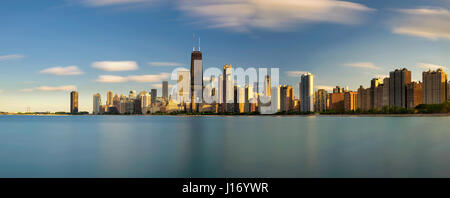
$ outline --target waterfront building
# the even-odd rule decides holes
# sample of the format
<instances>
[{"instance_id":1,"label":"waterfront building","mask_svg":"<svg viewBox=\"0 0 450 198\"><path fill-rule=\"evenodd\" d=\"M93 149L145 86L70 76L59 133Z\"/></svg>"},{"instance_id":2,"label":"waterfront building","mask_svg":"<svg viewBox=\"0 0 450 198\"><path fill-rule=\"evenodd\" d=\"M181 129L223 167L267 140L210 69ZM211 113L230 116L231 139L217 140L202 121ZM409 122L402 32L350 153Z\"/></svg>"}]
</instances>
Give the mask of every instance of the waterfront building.
<instances>
[{"instance_id":1,"label":"waterfront building","mask_svg":"<svg viewBox=\"0 0 450 198\"><path fill-rule=\"evenodd\" d=\"M264 91L265 96L271 96L271 80L269 75L267 75L266 74L265 79L264 83L265 81L264 88L265 88Z\"/></svg>"},{"instance_id":2,"label":"waterfront building","mask_svg":"<svg viewBox=\"0 0 450 198\"><path fill-rule=\"evenodd\" d=\"M440 68L435 71L429 70L430 71L425 71L422 73L423 85L423 103L426 104L440 104L446 101L447 99L447 74Z\"/></svg>"},{"instance_id":3,"label":"waterfront building","mask_svg":"<svg viewBox=\"0 0 450 198\"><path fill-rule=\"evenodd\" d=\"M383 106L384 92L384 84L381 84L374 88L373 95L374 102L373 107L373 109L382 110Z\"/></svg>"},{"instance_id":4,"label":"waterfront building","mask_svg":"<svg viewBox=\"0 0 450 198\"><path fill-rule=\"evenodd\" d=\"M245 107L244 105L245 112L253 112L252 109L252 105L254 105L255 101L255 97L254 93L253 88L252 86L246 85L245 88Z\"/></svg>"},{"instance_id":5,"label":"waterfront building","mask_svg":"<svg viewBox=\"0 0 450 198\"><path fill-rule=\"evenodd\" d=\"M389 79L388 77L383 79L383 90L382 95L383 93L382 99L383 97L382 106L383 107L389 107L390 105L390 90L389 92L390 88L390 77Z\"/></svg>"},{"instance_id":6,"label":"waterfront building","mask_svg":"<svg viewBox=\"0 0 450 198\"><path fill-rule=\"evenodd\" d=\"M135 90L131 90L129 93L129 99L136 99L136 91Z\"/></svg>"},{"instance_id":7,"label":"waterfront building","mask_svg":"<svg viewBox=\"0 0 450 198\"><path fill-rule=\"evenodd\" d=\"M178 98L177 98L180 104L184 105L183 106L187 103L190 103L190 71L186 70L179 70L178 73L177 87L178 93ZM183 108L184 111L186 111L186 108Z\"/></svg>"},{"instance_id":8,"label":"waterfront building","mask_svg":"<svg viewBox=\"0 0 450 198\"><path fill-rule=\"evenodd\" d=\"M314 76L310 73L306 73L301 76L300 90L301 106L301 111L304 112L313 112L314 110Z\"/></svg>"},{"instance_id":9,"label":"waterfront building","mask_svg":"<svg viewBox=\"0 0 450 198\"><path fill-rule=\"evenodd\" d=\"M378 94L381 93L383 92L376 92L378 86L380 86L383 82L384 81L380 78L374 78L371 80L370 95L369 109L374 109L382 106L382 94Z\"/></svg>"},{"instance_id":10,"label":"waterfront building","mask_svg":"<svg viewBox=\"0 0 450 198\"><path fill-rule=\"evenodd\" d=\"M322 112L327 110L327 104L328 92L324 89L320 89L315 92L314 102L315 100L314 106L314 110L317 112Z\"/></svg>"},{"instance_id":11,"label":"waterfront building","mask_svg":"<svg viewBox=\"0 0 450 198\"><path fill-rule=\"evenodd\" d=\"M411 83L411 71L410 71L405 68L401 69L396 69L395 71L391 71L390 73L389 94L390 100L389 104L391 108L395 106L400 107L405 107L406 109L406 85L410 83Z\"/></svg>"},{"instance_id":12,"label":"waterfront building","mask_svg":"<svg viewBox=\"0 0 450 198\"><path fill-rule=\"evenodd\" d=\"M337 87L333 88L333 93L344 93L345 89L344 91L344 88L339 87L341 86L335 86Z\"/></svg>"},{"instance_id":13,"label":"waterfront building","mask_svg":"<svg viewBox=\"0 0 450 198\"><path fill-rule=\"evenodd\" d=\"M414 108L418 105L423 103L423 84L420 82L412 82L407 85L407 91L406 89L407 97L407 108Z\"/></svg>"},{"instance_id":14,"label":"waterfront building","mask_svg":"<svg viewBox=\"0 0 450 198\"><path fill-rule=\"evenodd\" d=\"M224 103L223 108L223 112L233 112L234 110L234 84L232 70L232 65L230 65L226 64L223 69L224 70L223 73L224 77L223 78L223 101Z\"/></svg>"},{"instance_id":15,"label":"waterfront building","mask_svg":"<svg viewBox=\"0 0 450 198\"><path fill-rule=\"evenodd\" d=\"M144 91L139 94L140 102L140 106L142 114L146 114L150 111L151 103L152 99L151 101L151 95L147 92Z\"/></svg>"},{"instance_id":16,"label":"waterfront building","mask_svg":"<svg viewBox=\"0 0 450 198\"><path fill-rule=\"evenodd\" d=\"M133 99L129 98L126 102L126 112L124 113L129 114L134 114L135 112L135 99Z\"/></svg>"},{"instance_id":17,"label":"waterfront building","mask_svg":"<svg viewBox=\"0 0 450 198\"><path fill-rule=\"evenodd\" d=\"M340 112L341 113L345 111L344 100L344 93L332 93L330 96L331 111L332 110L336 112Z\"/></svg>"},{"instance_id":18,"label":"waterfront building","mask_svg":"<svg viewBox=\"0 0 450 198\"><path fill-rule=\"evenodd\" d=\"M366 89L361 85L359 89L358 88L357 99L357 105L359 110L363 112L369 111L371 108L371 104L370 106L371 100L371 88L366 88Z\"/></svg>"},{"instance_id":19,"label":"waterfront building","mask_svg":"<svg viewBox=\"0 0 450 198\"><path fill-rule=\"evenodd\" d=\"M162 96L164 101L168 101L169 98L168 93L168 81L162 81Z\"/></svg>"},{"instance_id":20,"label":"waterfront building","mask_svg":"<svg viewBox=\"0 0 450 198\"><path fill-rule=\"evenodd\" d=\"M157 89L151 89L151 94L150 92L151 98L151 102L152 104L156 103L157 99Z\"/></svg>"},{"instance_id":21,"label":"waterfront building","mask_svg":"<svg viewBox=\"0 0 450 198\"><path fill-rule=\"evenodd\" d=\"M100 113L100 106L102 105L101 100L101 96L98 92L97 94L94 94L93 97L93 114L96 115Z\"/></svg>"},{"instance_id":22,"label":"waterfront building","mask_svg":"<svg viewBox=\"0 0 450 198\"><path fill-rule=\"evenodd\" d=\"M76 91L72 91L70 94L70 113L73 114L78 113L78 92Z\"/></svg>"},{"instance_id":23,"label":"waterfront building","mask_svg":"<svg viewBox=\"0 0 450 198\"><path fill-rule=\"evenodd\" d=\"M283 112L289 112L293 110L294 102L294 91L291 85L283 85L282 87L281 85L280 96L280 111Z\"/></svg>"},{"instance_id":24,"label":"waterfront building","mask_svg":"<svg viewBox=\"0 0 450 198\"><path fill-rule=\"evenodd\" d=\"M108 107L113 106L113 93L112 91L108 91L107 93L107 97L106 106Z\"/></svg>"},{"instance_id":25,"label":"waterfront building","mask_svg":"<svg viewBox=\"0 0 450 198\"><path fill-rule=\"evenodd\" d=\"M358 100L357 102L358 94L357 92L350 91L346 91L344 94L344 111L347 112L352 111L356 111L358 104L357 106Z\"/></svg>"},{"instance_id":26,"label":"waterfront building","mask_svg":"<svg viewBox=\"0 0 450 198\"><path fill-rule=\"evenodd\" d=\"M120 99L118 95L119 94L115 94L115 96L113 98L113 105L117 110L118 112L120 108Z\"/></svg>"},{"instance_id":27,"label":"waterfront building","mask_svg":"<svg viewBox=\"0 0 450 198\"><path fill-rule=\"evenodd\" d=\"M199 47L197 51L194 44L193 48L193 52L191 54L191 66L190 70L191 78L190 77L191 84L190 82L191 88L191 106L190 111L193 112L198 112L199 104L201 104L203 100L203 78L202 57L202 53L200 50L200 38L199 41Z\"/></svg>"}]
</instances>

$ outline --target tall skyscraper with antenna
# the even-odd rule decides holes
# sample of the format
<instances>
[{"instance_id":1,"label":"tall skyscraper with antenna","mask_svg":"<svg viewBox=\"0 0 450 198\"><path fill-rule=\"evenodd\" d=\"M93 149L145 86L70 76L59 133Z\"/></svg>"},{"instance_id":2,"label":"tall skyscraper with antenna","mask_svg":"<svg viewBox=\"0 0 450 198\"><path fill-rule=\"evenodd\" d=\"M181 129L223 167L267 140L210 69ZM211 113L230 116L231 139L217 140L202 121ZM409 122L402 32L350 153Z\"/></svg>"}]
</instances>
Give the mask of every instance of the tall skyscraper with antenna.
<instances>
[{"instance_id":1,"label":"tall skyscraper with antenna","mask_svg":"<svg viewBox=\"0 0 450 198\"><path fill-rule=\"evenodd\" d=\"M195 37L194 35L194 40L193 51L191 55L191 66L190 70L191 76L191 106L190 110L193 112L198 112L199 108L199 104L201 104L203 100L203 75L202 58L202 54L200 50L200 38L199 41L198 52L195 48Z\"/></svg>"}]
</instances>

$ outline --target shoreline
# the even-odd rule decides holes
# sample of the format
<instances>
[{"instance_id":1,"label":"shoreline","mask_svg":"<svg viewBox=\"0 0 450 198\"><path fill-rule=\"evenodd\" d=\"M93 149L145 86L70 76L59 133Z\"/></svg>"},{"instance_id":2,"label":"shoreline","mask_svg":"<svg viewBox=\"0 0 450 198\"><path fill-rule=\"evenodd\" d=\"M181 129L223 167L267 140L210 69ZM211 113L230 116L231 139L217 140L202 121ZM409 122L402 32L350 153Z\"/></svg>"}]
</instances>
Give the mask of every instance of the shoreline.
<instances>
[{"instance_id":1,"label":"shoreline","mask_svg":"<svg viewBox=\"0 0 450 198\"><path fill-rule=\"evenodd\" d=\"M166 115L162 114L152 115L153 114L147 115L94 115L90 114L84 115L80 115L58 114L0 114L0 116L156 116L191 117L256 117L260 116L265 117L319 117L445 117L449 116L450 118L450 113L435 113L433 114L285 114L287 115L279 114L267 114L245 115L217 115L213 114L209 115L196 115L178 114L172 115L168 114Z\"/></svg>"}]
</instances>

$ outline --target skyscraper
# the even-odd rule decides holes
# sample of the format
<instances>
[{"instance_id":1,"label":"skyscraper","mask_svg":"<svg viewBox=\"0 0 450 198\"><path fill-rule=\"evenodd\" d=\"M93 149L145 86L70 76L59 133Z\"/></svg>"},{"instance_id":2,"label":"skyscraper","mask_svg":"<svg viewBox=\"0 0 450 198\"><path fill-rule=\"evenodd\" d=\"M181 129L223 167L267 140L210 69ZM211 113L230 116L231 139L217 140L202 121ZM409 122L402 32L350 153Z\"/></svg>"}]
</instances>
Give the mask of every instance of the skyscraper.
<instances>
[{"instance_id":1,"label":"skyscraper","mask_svg":"<svg viewBox=\"0 0 450 198\"><path fill-rule=\"evenodd\" d=\"M162 84L162 96L164 101L168 101L168 81L163 81Z\"/></svg>"},{"instance_id":2,"label":"skyscraper","mask_svg":"<svg viewBox=\"0 0 450 198\"><path fill-rule=\"evenodd\" d=\"M348 91L344 93L344 111L346 112L353 111L357 110L357 106L358 100L357 102L358 95L357 97L358 93L357 92L349 91Z\"/></svg>"},{"instance_id":3,"label":"skyscraper","mask_svg":"<svg viewBox=\"0 0 450 198\"><path fill-rule=\"evenodd\" d=\"M310 73L306 73L301 76L300 90L301 104L301 111L304 112L313 112L314 110L314 76Z\"/></svg>"},{"instance_id":4,"label":"skyscraper","mask_svg":"<svg viewBox=\"0 0 450 198\"><path fill-rule=\"evenodd\" d=\"M109 107L113 106L113 93L112 91L108 91L107 94L107 99L106 106Z\"/></svg>"},{"instance_id":5,"label":"skyscraper","mask_svg":"<svg viewBox=\"0 0 450 198\"><path fill-rule=\"evenodd\" d=\"M133 90L129 92L129 99L136 99L136 92L137 91Z\"/></svg>"},{"instance_id":6,"label":"skyscraper","mask_svg":"<svg viewBox=\"0 0 450 198\"><path fill-rule=\"evenodd\" d=\"M406 85L410 83L411 83L411 71L410 71L405 68L401 69L396 69L395 71L391 71L390 74L389 87L390 107L395 107L393 106L401 107L405 107L406 109Z\"/></svg>"},{"instance_id":7,"label":"skyscraper","mask_svg":"<svg viewBox=\"0 0 450 198\"><path fill-rule=\"evenodd\" d=\"M294 92L292 86L288 85L282 85L280 91L280 111L283 112L290 112L292 109L293 111L294 101Z\"/></svg>"},{"instance_id":8,"label":"skyscraper","mask_svg":"<svg viewBox=\"0 0 450 198\"><path fill-rule=\"evenodd\" d=\"M151 96L148 92L144 91L139 94L141 108L142 114L145 114L150 111L151 103Z\"/></svg>"},{"instance_id":9,"label":"skyscraper","mask_svg":"<svg viewBox=\"0 0 450 198\"><path fill-rule=\"evenodd\" d=\"M191 66L190 70L191 74L191 111L194 112L198 112L198 105L202 103L203 99L203 77L202 58L202 54L200 50L200 39L199 41L199 48L197 52L195 49L195 44L193 47L193 51L191 55Z\"/></svg>"},{"instance_id":10,"label":"skyscraper","mask_svg":"<svg viewBox=\"0 0 450 198\"><path fill-rule=\"evenodd\" d=\"M156 103L157 93L157 89L151 89L151 95L150 93L151 97L151 104L155 104Z\"/></svg>"},{"instance_id":11,"label":"skyscraper","mask_svg":"<svg viewBox=\"0 0 450 198\"><path fill-rule=\"evenodd\" d=\"M223 103L224 101L223 110L225 112L232 112L234 109L234 105L233 107L234 101L234 86L232 70L232 65L225 64L223 74L224 75L223 80Z\"/></svg>"},{"instance_id":12,"label":"skyscraper","mask_svg":"<svg viewBox=\"0 0 450 198\"><path fill-rule=\"evenodd\" d=\"M430 70L428 71L424 71L422 76L423 78L423 103L426 104L440 104L446 101L447 99L447 75L441 68L434 71Z\"/></svg>"},{"instance_id":13,"label":"skyscraper","mask_svg":"<svg viewBox=\"0 0 450 198\"><path fill-rule=\"evenodd\" d=\"M93 97L93 114L95 114L95 115L100 113L100 109L102 104L101 103L101 96L98 92L97 94L94 94Z\"/></svg>"},{"instance_id":14,"label":"skyscraper","mask_svg":"<svg viewBox=\"0 0 450 198\"><path fill-rule=\"evenodd\" d=\"M412 82L407 85L407 108L415 108L417 105L422 104L423 98L423 84L419 82Z\"/></svg>"},{"instance_id":15,"label":"skyscraper","mask_svg":"<svg viewBox=\"0 0 450 198\"><path fill-rule=\"evenodd\" d=\"M184 104L183 105L189 101L190 101L190 71L184 70L179 70L178 73L177 87L178 93L178 98L177 98L180 104Z\"/></svg>"},{"instance_id":16,"label":"skyscraper","mask_svg":"<svg viewBox=\"0 0 450 198\"><path fill-rule=\"evenodd\" d=\"M315 102L315 108L314 108L316 112L322 112L326 110L327 110L327 101L328 93L327 91L323 89L319 89L315 94L314 100Z\"/></svg>"},{"instance_id":17,"label":"skyscraper","mask_svg":"<svg viewBox=\"0 0 450 198\"><path fill-rule=\"evenodd\" d=\"M77 91L73 91L70 93L71 97L70 108L70 113L73 114L78 113L78 93Z\"/></svg>"},{"instance_id":18,"label":"skyscraper","mask_svg":"<svg viewBox=\"0 0 450 198\"><path fill-rule=\"evenodd\" d=\"M264 94L267 96L271 96L271 83L270 76L268 75L266 75L265 79L264 83L265 81L264 87L265 85L264 89L265 88Z\"/></svg>"}]
</instances>

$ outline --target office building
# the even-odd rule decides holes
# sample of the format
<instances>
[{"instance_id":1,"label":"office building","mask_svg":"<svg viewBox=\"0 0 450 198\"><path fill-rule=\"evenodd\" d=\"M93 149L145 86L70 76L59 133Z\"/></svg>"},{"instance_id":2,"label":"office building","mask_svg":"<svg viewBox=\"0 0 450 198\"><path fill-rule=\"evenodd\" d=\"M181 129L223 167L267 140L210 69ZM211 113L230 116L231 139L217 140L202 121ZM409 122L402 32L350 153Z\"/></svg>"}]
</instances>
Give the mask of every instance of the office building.
<instances>
[{"instance_id":1,"label":"office building","mask_svg":"<svg viewBox=\"0 0 450 198\"><path fill-rule=\"evenodd\" d=\"M330 102L331 110L333 110L335 112L339 112L341 113L345 111L344 100L344 93L332 93L330 96Z\"/></svg>"},{"instance_id":2,"label":"office building","mask_svg":"<svg viewBox=\"0 0 450 198\"><path fill-rule=\"evenodd\" d=\"M100 113L100 109L102 104L101 101L101 96L98 92L97 94L94 94L93 97L93 114L96 115Z\"/></svg>"},{"instance_id":3,"label":"office building","mask_svg":"<svg viewBox=\"0 0 450 198\"><path fill-rule=\"evenodd\" d=\"M306 73L301 76L300 90L301 106L301 111L304 112L313 112L314 110L314 76L310 73Z\"/></svg>"},{"instance_id":4,"label":"office building","mask_svg":"<svg viewBox=\"0 0 450 198\"><path fill-rule=\"evenodd\" d=\"M389 107L390 105L390 79L388 77L383 79L383 91L382 95L383 93L382 99L383 97L382 106L383 107Z\"/></svg>"},{"instance_id":5,"label":"office building","mask_svg":"<svg viewBox=\"0 0 450 198\"><path fill-rule=\"evenodd\" d=\"M324 89L320 89L315 92L314 103L314 110L317 112L322 112L327 110L327 104L328 92Z\"/></svg>"},{"instance_id":6,"label":"office building","mask_svg":"<svg viewBox=\"0 0 450 198\"><path fill-rule=\"evenodd\" d=\"M234 84L232 70L232 65L230 65L226 64L223 69L223 73L224 77L223 78L223 101L224 103L223 108L223 112L233 112L234 110Z\"/></svg>"},{"instance_id":7,"label":"office building","mask_svg":"<svg viewBox=\"0 0 450 198\"><path fill-rule=\"evenodd\" d=\"M289 112L293 110L294 102L294 91L291 85L284 85L282 87L281 85L280 96L280 111L283 112Z\"/></svg>"},{"instance_id":8,"label":"office building","mask_svg":"<svg viewBox=\"0 0 450 198\"><path fill-rule=\"evenodd\" d=\"M191 106L190 111L193 112L198 112L199 104L201 104L203 100L203 78L202 57L202 53L200 50L200 38L199 41L199 47L197 51L194 44L193 48L193 52L191 54L191 66L190 70L191 78L190 77L191 83L190 82L191 87Z\"/></svg>"},{"instance_id":9,"label":"office building","mask_svg":"<svg viewBox=\"0 0 450 198\"><path fill-rule=\"evenodd\" d=\"M108 91L107 93L107 97L106 106L108 107L113 106L113 93L112 91Z\"/></svg>"},{"instance_id":10,"label":"office building","mask_svg":"<svg viewBox=\"0 0 450 198\"><path fill-rule=\"evenodd\" d=\"M78 92L76 91L72 91L70 94L71 98L70 96L70 113L73 114L78 113Z\"/></svg>"},{"instance_id":11,"label":"office building","mask_svg":"<svg viewBox=\"0 0 450 198\"><path fill-rule=\"evenodd\" d=\"M410 71L405 68L401 69L396 69L395 71L391 71L390 74L389 92L390 102L389 101L390 107L405 107L406 109L406 85L410 83L411 83L411 71Z\"/></svg>"},{"instance_id":12,"label":"office building","mask_svg":"<svg viewBox=\"0 0 450 198\"><path fill-rule=\"evenodd\" d=\"M407 85L407 108L410 109L414 108L418 105L423 103L423 84L420 82L412 82Z\"/></svg>"},{"instance_id":13,"label":"office building","mask_svg":"<svg viewBox=\"0 0 450 198\"><path fill-rule=\"evenodd\" d=\"M358 93L356 92L351 91L347 91L345 92L344 93L344 111L347 112L352 111L356 111L358 106L357 103Z\"/></svg>"},{"instance_id":14,"label":"office building","mask_svg":"<svg viewBox=\"0 0 450 198\"><path fill-rule=\"evenodd\" d=\"M162 84L162 96L164 101L168 101L169 97L168 96L168 81L163 81Z\"/></svg>"},{"instance_id":15,"label":"office building","mask_svg":"<svg viewBox=\"0 0 450 198\"><path fill-rule=\"evenodd\" d=\"M155 104L157 101L157 89L151 89L151 94L150 92L151 98L151 104Z\"/></svg>"},{"instance_id":16,"label":"office building","mask_svg":"<svg viewBox=\"0 0 450 198\"><path fill-rule=\"evenodd\" d=\"M429 70L430 71L425 71L422 73L423 85L423 103L426 104L440 104L446 101L447 99L447 74L440 68L435 71Z\"/></svg>"}]
</instances>

